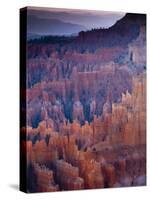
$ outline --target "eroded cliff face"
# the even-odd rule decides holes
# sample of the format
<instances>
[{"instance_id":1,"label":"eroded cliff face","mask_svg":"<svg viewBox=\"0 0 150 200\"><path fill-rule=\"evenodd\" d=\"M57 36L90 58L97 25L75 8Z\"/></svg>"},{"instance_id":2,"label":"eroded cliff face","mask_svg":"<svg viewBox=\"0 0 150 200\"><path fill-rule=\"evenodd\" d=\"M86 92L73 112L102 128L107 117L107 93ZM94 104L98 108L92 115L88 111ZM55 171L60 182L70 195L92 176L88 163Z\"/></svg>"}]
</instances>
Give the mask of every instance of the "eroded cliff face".
<instances>
[{"instance_id":1,"label":"eroded cliff face","mask_svg":"<svg viewBox=\"0 0 150 200\"><path fill-rule=\"evenodd\" d=\"M108 30L94 30L90 32L80 33L78 37L62 45L58 43L52 44L47 44L39 42L28 43L28 58L27 62L28 66L28 87L26 91L27 99L27 123L21 130L21 139L22 157L27 153L27 158L28 174L33 177L33 181L29 185L29 191L33 192L86 189L110 187L120 187L146 184L146 76L145 67L146 63L145 50L145 23L143 23L143 17L135 16L126 15L123 23L121 20ZM96 34L104 39L105 45L100 44L101 40L95 43ZM111 36L115 36L113 45L108 45ZM91 36L93 39L93 51L89 45ZM119 33L118 28L125 26L124 32ZM125 39L119 45L117 38ZM140 58L141 50L144 55Z\"/></svg>"}]
</instances>

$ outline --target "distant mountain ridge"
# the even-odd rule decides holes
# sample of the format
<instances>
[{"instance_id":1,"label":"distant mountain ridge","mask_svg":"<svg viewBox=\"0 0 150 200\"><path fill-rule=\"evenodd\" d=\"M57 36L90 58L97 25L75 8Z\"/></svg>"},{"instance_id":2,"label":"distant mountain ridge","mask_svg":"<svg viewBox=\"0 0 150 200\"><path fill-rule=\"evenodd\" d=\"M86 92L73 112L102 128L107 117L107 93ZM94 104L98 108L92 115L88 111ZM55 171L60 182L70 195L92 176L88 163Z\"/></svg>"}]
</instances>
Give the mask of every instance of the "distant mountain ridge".
<instances>
[{"instance_id":1,"label":"distant mountain ridge","mask_svg":"<svg viewBox=\"0 0 150 200\"><path fill-rule=\"evenodd\" d=\"M44 19L34 16L28 15L28 21L27 32L32 34L35 35L42 35L40 36L49 35L71 35L73 33L77 33L81 31L82 30L86 30L88 29L84 26L79 24L75 24L61 21L62 20L54 19Z\"/></svg>"},{"instance_id":2,"label":"distant mountain ridge","mask_svg":"<svg viewBox=\"0 0 150 200\"><path fill-rule=\"evenodd\" d=\"M102 28L94 29L86 31L83 30L79 32L77 36L75 35L72 39L72 43L71 45L71 39L68 47L68 42L66 39L66 43L67 47L65 48L74 49L79 49L80 52L88 51L93 53L96 49L100 48L120 46L125 47L131 42L139 36L140 30L141 27L147 25L145 24L146 20L146 15L142 14L137 14L127 13L124 17L116 22L112 27L108 28ZM51 35L49 36L45 36L45 39L46 43L52 42L51 41L51 37L54 37ZM38 37L35 41L37 43L43 43L44 41L44 37L41 38L43 39L38 39ZM57 39L57 40L59 44L59 35ZM62 36L60 36L60 40L62 40ZM32 39L32 43L34 43L34 39L33 41ZM65 45L65 42L62 44ZM79 48L80 45L80 50Z\"/></svg>"}]
</instances>

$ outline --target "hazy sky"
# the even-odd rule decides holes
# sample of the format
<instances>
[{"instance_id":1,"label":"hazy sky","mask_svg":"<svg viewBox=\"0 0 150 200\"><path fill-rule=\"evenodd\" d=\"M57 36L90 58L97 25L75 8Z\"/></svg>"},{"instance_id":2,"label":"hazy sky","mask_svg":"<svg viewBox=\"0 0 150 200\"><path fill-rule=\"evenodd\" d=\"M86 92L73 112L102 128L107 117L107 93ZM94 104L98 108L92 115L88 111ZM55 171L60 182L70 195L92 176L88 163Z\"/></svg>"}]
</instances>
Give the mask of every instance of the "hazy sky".
<instances>
[{"instance_id":1,"label":"hazy sky","mask_svg":"<svg viewBox=\"0 0 150 200\"><path fill-rule=\"evenodd\" d=\"M29 7L28 10L28 33L44 35L50 34L53 35L66 35L75 34L82 30L88 30L92 28L107 28L113 25L114 23L125 15L125 13L119 12L93 11L95 10L79 10L65 9L47 8L43 8Z\"/></svg>"}]
</instances>

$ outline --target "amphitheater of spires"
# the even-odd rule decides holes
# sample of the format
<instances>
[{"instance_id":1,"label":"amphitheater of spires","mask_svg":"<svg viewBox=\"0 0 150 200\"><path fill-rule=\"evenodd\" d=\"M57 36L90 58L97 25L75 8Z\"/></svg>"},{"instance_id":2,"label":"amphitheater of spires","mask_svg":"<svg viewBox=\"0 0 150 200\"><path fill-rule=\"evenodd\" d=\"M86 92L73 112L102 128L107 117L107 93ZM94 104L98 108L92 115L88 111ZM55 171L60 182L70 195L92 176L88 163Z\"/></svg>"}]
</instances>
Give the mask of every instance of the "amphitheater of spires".
<instances>
[{"instance_id":1,"label":"amphitheater of spires","mask_svg":"<svg viewBox=\"0 0 150 200\"><path fill-rule=\"evenodd\" d=\"M37 128L27 127L26 130L22 127L22 134L27 134L27 141L23 141L24 153L25 154L27 150L28 166L32 165L32 170L35 177L35 182L31 188L37 191L50 191L67 190L84 189L124 186L137 185L144 184L145 179L146 167L145 147L146 141L146 104L145 100L146 90L146 78L144 73L133 79L133 89L131 94L127 91L123 93L120 103L112 103L111 107L108 99L103 107L103 112L101 116L94 115L93 119L89 124L86 120L85 125L81 125L79 121L75 120L71 123L68 121L60 124L59 132L55 131L53 125L52 121L47 118L40 122Z\"/></svg>"},{"instance_id":2,"label":"amphitheater of spires","mask_svg":"<svg viewBox=\"0 0 150 200\"><path fill-rule=\"evenodd\" d=\"M27 174L28 192L40 192L87 189L131 186L146 185L146 61L145 52L146 46L145 19L143 15L127 14L124 18L117 22L113 27L107 30L96 30L80 33L75 42L61 46L58 44L47 44L36 41L29 42L28 47L28 58L27 62L28 72L27 88L26 91L22 90L22 94L27 97L22 104L27 106L27 124L23 124L21 131L21 149L22 155L27 161ZM117 38L116 32L125 26L125 44L123 41L119 44L117 39L114 39L115 43L109 47L106 40L112 38L110 31ZM85 40L98 34L103 35L106 45L100 46L100 44L93 43L95 50L90 49L92 46L89 39L89 44L85 45ZM101 33L104 31L109 31L108 38ZM128 32L128 23L131 30ZM26 108L22 107L23 113Z\"/></svg>"}]
</instances>

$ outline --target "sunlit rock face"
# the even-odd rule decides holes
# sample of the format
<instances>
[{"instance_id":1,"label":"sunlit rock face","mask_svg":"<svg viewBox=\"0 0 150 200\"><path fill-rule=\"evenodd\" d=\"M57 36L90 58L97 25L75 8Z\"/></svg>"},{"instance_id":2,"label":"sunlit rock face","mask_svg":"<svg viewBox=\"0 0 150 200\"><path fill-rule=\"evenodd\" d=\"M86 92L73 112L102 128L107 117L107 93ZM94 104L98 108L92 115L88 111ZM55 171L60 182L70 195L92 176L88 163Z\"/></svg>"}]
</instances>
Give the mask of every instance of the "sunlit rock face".
<instances>
[{"instance_id":1,"label":"sunlit rock face","mask_svg":"<svg viewBox=\"0 0 150 200\"><path fill-rule=\"evenodd\" d=\"M33 177L33 181L30 182L28 190L32 192L57 191L115 187L137 186L146 184L146 52L145 15L131 14L127 14L124 18L120 20L113 26L108 29L97 29L85 32L80 32L78 36L71 41L60 45L58 41L55 45L49 42L45 43L39 39L38 42L30 41L28 44L28 57L27 61L28 75L28 87L26 91L27 101L27 124L21 128L21 146L22 154L25 158L27 152L28 178ZM24 111L24 103L22 107Z\"/></svg>"}]
</instances>

